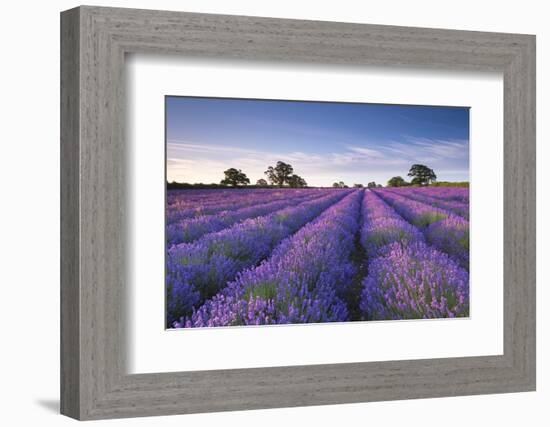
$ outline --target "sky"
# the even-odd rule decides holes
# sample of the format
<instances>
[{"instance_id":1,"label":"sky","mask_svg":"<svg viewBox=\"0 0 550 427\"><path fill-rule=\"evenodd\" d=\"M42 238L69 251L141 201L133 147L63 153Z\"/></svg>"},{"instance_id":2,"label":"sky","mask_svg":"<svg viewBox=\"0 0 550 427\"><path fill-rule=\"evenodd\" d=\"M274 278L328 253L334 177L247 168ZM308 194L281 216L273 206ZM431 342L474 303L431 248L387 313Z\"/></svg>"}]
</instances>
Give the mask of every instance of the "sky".
<instances>
[{"instance_id":1,"label":"sky","mask_svg":"<svg viewBox=\"0 0 550 427\"><path fill-rule=\"evenodd\" d=\"M260 178L266 178L264 171L279 160L292 164L295 173L303 177L310 186L330 186L335 182L342 181L351 186L356 183L366 184L372 181L384 184L393 176L401 176L409 181L407 174L412 164L424 164L433 169L439 181L469 181L469 107L414 106L379 104L290 101L179 97L168 96L166 103L167 181L194 183L219 183L224 177L223 171L229 168L241 169L254 184Z\"/></svg>"}]
</instances>

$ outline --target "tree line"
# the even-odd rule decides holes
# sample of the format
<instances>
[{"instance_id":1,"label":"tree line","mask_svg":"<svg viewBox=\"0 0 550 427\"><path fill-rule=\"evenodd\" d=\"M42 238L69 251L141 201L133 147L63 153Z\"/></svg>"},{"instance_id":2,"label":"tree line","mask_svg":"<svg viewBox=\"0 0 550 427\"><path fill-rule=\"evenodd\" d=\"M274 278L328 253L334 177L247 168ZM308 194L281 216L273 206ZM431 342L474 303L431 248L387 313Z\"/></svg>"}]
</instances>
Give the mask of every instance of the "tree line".
<instances>
[{"instance_id":1,"label":"tree line","mask_svg":"<svg viewBox=\"0 0 550 427\"><path fill-rule=\"evenodd\" d=\"M294 173L294 168L290 164L280 161L278 161L275 166L269 166L264 173L268 179L261 179L257 180L256 185L258 187L266 187L269 185L275 186L281 188L287 186L291 188L300 188L307 187L307 183L304 178ZM220 183L221 185L234 187L250 185L250 180L242 170L234 168L231 168L224 171L224 178Z\"/></svg>"},{"instance_id":2,"label":"tree line","mask_svg":"<svg viewBox=\"0 0 550 427\"><path fill-rule=\"evenodd\" d=\"M411 182L408 182L400 176L396 176L391 178L387 183L387 187L419 186L424 186L432 184L436 181L437 177L433 170L427 166L420 164L413 164L408 172L407 176L412 177Z\"/></svg>"},{"instance_id":3,"label":"tree line","mask_svg":"<svg viewBox=\"0 0 550 427\"><path fill-rule=\"evenodd\" d=\"M408 182L400 176L392 177L387 183L387 187L417 186L434 185L437 177L432 169L424 165L418 164L411 165L408 176L413 177L412 182ZM332 188L350 188L342 181L332 183ZM379 188L383 186L373 181L367 184L366 188ZM364 188L363 184L353 184L353 188Z\"/></svg>"},{"instance_id":4,"label":"tree line","mask_svg":"<svg viewBox=\"0 0 550 427\"><path fill-rule=\"evenodd\" d=\"M307 186L307 182L301 177L295 174L293 168L290 164L280 161L274 167L270 165L264 173L268 181L264 179L259 179L256 183L256 187L266 187L270 184L281 188L285 186L293 188L302 188ZM409 171L408 176L413 178L410 183L406 181L400 176L392 177L387 183L387 187L416 186L420 186L429 185L435 182L437 177L433 169L421 164L413 164ZM241 169L231 168L224 171L225 178L220 183L221 185L234 187L250 185L250 180ZM342 181L332 183L332 188L350 188ZM372 181L367 184L367 188L373 188L382 187L382 185ZM353 184L353 188L364 188L363 184Z\"/></svg>"},{"instance_id":5,"label":"tree line","mask_svg":"<svg viewBox=\"0 0 550 427\"><path fill-rule=\"evenodd\" d=\"M275 166L269 166L265 172L266 179L262 178L257 180L253 187L277 187L302 188L307 187L307 183L304 178L294 173L294 168L289 164L278 160ZM412 178L409 183L402 176L395 176L387 181L387 187L422 186L450 186L465 187L469 186L469 182L437 182L437 177L434 171L426 165L418 164L413 164L408 172L407 176ZM241 169L233 168L229 168L223 172L225 177L217 184L206 184L168 183L168 189L203 188L218 188L231 187L236 188L250 186L250 180L247 176ZM332 183L332 188L349 188L349 186L342 181ZM383 186L373 181L366 185L367 188L378 188ZM356 183L351 186L354 188L364 188L364 184Z\"/></svg>"},{"instance_id":6,"label":"tree line","mask_svg":"<svg viewBox=\"0 0 550 427\"><path fill-rule=\"evenodd\" d=\"M332 185L333 188L348 188L350 187L343 182L344 181L340 181L338 182L334 182ZM370 188L382 187L382 185L378 184L377 183L373 181L374 182L369 182L366 187ZM359 183L354 183L352 187L355 188L364 188L365 186L363 184Z\"/></svg>"}]
</instances>

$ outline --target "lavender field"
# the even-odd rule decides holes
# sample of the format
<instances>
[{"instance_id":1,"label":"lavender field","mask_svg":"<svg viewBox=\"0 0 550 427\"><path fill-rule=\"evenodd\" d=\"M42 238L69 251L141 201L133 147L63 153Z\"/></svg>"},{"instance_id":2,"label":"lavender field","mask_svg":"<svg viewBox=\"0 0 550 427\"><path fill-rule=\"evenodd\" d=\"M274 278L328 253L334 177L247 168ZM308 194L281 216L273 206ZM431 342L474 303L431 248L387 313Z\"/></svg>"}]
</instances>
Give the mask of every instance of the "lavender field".
<instances>
[{"instance_id":1,"label":"lavender field","mask_svg":"<svg viewBox=\"0 0 550 427\"><path fill-rule=\"evenodd\" d=\"M181 328L327 322L463 317L469 317L469 188L411 186L390 188L281 188L168 190L166 213L166 324L168 328Z\"/></svg>"}]
</instances>

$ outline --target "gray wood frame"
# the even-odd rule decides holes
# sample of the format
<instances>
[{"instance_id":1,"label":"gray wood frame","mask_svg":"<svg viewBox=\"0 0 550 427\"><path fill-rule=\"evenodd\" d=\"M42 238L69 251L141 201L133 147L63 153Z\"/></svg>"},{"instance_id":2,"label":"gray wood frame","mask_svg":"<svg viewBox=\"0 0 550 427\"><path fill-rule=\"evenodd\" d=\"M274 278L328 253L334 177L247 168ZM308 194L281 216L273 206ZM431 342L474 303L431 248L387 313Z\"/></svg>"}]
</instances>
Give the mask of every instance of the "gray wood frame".
<instances>
[{"instance_id":1,"label":"gray wood frame","mask_svg":"<svg viewBox=\"0 0 550 427\"><path fill-rule=\"evenodd\" d=\"M61 13L61 412L78 420L329 404L535 390L535 36L371 25L93 7L84 6ZM504 72L504 355L498 356L456 358L151 374L129 375L125 373L125 291L126 265L124 99L124 57L131 52L169 53L193 57L234 58L353 65L367 64L428 67L456 70L487 70Z\"/></svg>"}]
</instances>

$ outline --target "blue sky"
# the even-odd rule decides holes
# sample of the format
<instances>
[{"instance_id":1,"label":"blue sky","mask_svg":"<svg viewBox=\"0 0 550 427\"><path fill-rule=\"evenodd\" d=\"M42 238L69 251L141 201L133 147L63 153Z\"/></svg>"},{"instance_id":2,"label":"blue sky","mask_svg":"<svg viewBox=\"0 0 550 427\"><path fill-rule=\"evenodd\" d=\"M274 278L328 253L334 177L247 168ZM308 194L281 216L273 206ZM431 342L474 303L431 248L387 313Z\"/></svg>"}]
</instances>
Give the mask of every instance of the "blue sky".
<instances>
[{"instance_id":1,"label":"blue sky","mask_svg":"<svg viewBox=\"0 0 550 427\"><path fill-rule=\"evenodd\" d=\"M178 97L166 97L167 181L216 183L223 179L223 171L231 167L243 170L254 184L259 178L265 178L264 171L279 160L290 163L297 174L305 178L310 186L329 186L336 181L343 181L347 184L375 182L385 184L388 179L398 175L405 178L411 165L415 163L425 164L435 170L438 180L461 181L469 180L469 109L464 107L404 106L400 105L333 103Z\"/></svg>"}]
</instances>

